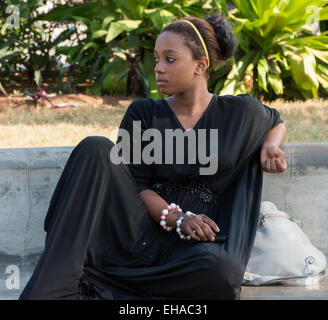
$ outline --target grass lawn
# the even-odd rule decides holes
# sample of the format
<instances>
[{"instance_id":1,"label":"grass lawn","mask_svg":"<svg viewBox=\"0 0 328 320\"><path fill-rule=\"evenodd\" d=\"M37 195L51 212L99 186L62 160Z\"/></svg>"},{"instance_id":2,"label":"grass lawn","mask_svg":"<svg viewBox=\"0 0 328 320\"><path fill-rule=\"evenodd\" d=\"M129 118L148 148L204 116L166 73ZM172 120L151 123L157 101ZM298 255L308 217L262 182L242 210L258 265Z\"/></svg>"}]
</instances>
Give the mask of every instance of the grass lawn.
<instances>
[{"instance_id":1,"label":"grass lawn","mask_svg":"<svg viewBox=\"0 0 328 320\"><path fill-rule=\"evenodd\" d=\"M6 107L0 102L0 148L44 147L55 146L76 146L84 137L92 135L99 135L108 137L115 142L117 134L117 130L126 109L132 99L122 98L107 102L103 100L101 103L88 105L83 107L61 108L54 109L45 107L29 108L22 106L18 108ZM321 100L317 99L304 102L288 102L280 100L265 103L265 104L278 110L287 127L287 137L286 142L328 142L328 100Z\"/></svg>"}]
</instances>

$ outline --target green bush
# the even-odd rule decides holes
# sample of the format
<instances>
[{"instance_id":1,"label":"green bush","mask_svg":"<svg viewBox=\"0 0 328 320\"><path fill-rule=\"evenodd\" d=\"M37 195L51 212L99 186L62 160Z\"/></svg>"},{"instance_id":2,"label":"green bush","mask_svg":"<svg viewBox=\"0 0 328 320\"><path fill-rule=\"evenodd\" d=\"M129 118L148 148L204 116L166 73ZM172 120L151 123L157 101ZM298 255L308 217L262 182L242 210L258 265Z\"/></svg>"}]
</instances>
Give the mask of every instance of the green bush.
<instances>
[{"instance_id":1,"label":"green bush","mask_svg":"<svg viewBox=\"0 0 328 320\"><path fill-rule=\"evenodd\" d=\"M224 14L232 24L238 41L238 48L235 55L229 62L219 64L216 69L211 71L208 83L210 90L218 94L231 94L246 93L267 99L279 97L303 99L328 95L328 31L324 31L319 35L313 34L309 26L309 21L313 21L313 15L317 13L323 27L328 19L327 0L233 0L234 9L227 10L227 1L213 0L202 1L198 0L111 0L85 1L81 4L72 4L70 0L64 5L58 5L47 14L35 15L35 10L43 1L35 0L22 3L18 0L4 0L5 6L1 8L0 61L3 75L8 79L20 64L25 65L31 80L36 70L41 70L45 77L54 64L54 60L49 55L50 48L56 48L56 55L66 55L71 66L62 68L58 74L57 90L71 91L75 82L91 82L86 94L117 93L148 96L156 99L163 96L158 91L154 75L153 50L156 38L164 25L178 18L189 15L204 17L215 11ZM42 21L48 21L51 25L83 22L87 31L71 30L64 31L54 41L43 41L44 35L54 29L45 30ZM20 6L20 29L7 31L4 23L5 7L10 4L14 4ZM76 34L76 43L72 46L57 46L61 42L70 38ZM67 80L63 83L64 75Z\"/></svg>"},{"instance_id":2,"label":"green bush","mask_svg":"<svg viewBox=\"0 0 328 320\"><path fill-rule=\"evenodd\" d=\"M143 95L155 98L161 97L156 84L153 69L153 50L156 38L165 24L177 18L190 15L202 17L213 10L221 10L222 6L217 2L213 1L177 0L169 1L149 0L103 0L105 1L90 2L70 7L66 6L58 6L48 13L38 18L50 21L81 21L87 26L86 37L79 45L72 47L57 47L57 54L65 54L69 56L69 61L77 65L80 72L80 80L88 79L94 83L86 92L91 94L114 93L125 93L135 95Z\"/></svg>"},{"instance_id":3,"label":"green bush","mask_svg":"<svg viewBox=\"0 0 328 320\"><path fill-rule=\"evenodd\" d=\"M211 79L211 84L215 92L222 94L229 94L248 93L255 96L262 96L266 99L272 99L278 96L305 99L319 96L327 96L328 90L328 31L323 32L319 35L314 35L309 25L316 18L327 21L328 13L327 0L284 0L233 0L235 8L228 12L229 19L234 22L234 30L239 42L239 48L229 68L221 65Z\"/></svg>"},{"instance_id":4,"label":"green bush","mask_svg":"<svg viewBox=\"0 0 328 320\"><path fill-rule=\"evenodd\" d=\"M44 78L48 75L55 71L57 63L54 56L50 54L50 50L55 47L62 41L69 38L74 33L71 29L63 32L53 40L52 34L57 25L36 20L37 13L36 9L42 5L44 1L36 0L30 0L23 3L19 0L4 0L1 5L0 28L0 56L1 76L9 82L17 70L19 66L24 66L31 82L34 78L35 71L41 71ZM8 26L6 22L9 14L7 10L11 4L19 8L19 23L18 28Z\"/></svg>"}]
</instances>

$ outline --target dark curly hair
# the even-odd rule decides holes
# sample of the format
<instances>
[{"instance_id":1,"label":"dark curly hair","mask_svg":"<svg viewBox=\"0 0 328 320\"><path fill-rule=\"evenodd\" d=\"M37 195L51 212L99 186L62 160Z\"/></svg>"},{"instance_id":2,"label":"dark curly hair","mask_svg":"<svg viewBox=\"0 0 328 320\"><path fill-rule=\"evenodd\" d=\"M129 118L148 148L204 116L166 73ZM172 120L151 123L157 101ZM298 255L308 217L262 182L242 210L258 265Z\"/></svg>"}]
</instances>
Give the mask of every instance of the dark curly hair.
<instances>
[{"instance_id":1,"label":"dark curly hair","mask_svg":"<svg viewBox=\"0 0 328 320\"><path fill-rule=\"evenodd\" d=\"M219 62L228 60L234 53L236 45L236 40L232 31L226 20L220 14L214 14L205 19L190 16L179 19L175 21L163 28L162 33L166 31L180 34L184 36L186 45L191 49L194 59L199 59L205 55L204 49L198 36L192 26L180 20L188 20L194 24L202 36L208 51L210 62L210 68L214 68Z\"/></svg>"}]
</instances>

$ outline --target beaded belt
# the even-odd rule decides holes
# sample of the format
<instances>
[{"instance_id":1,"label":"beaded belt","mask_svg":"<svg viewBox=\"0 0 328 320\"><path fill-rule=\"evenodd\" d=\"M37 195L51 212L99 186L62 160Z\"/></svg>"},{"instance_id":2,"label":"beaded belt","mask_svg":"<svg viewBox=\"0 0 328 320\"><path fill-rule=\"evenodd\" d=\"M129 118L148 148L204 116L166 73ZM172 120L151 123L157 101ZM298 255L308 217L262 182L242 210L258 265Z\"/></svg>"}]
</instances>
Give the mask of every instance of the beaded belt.
<instances>
[{"instance_id":1,"label":"beaded belt","mask_svg":"<svg viewBox=\"0 0 328 320\"><path fill-rule=\"evenodd\" d=\"M152 188L155 192L160 194L163 193L170 193L174 190L187 190L193 195L198 196L201 201L205 203L214 202L214 204L217 204L217 194L213 193L207 186L205 181L199 181L179 182L171 181L173 182L163 183L158 183L154 184Z\"/></svg>"}]
</instances>

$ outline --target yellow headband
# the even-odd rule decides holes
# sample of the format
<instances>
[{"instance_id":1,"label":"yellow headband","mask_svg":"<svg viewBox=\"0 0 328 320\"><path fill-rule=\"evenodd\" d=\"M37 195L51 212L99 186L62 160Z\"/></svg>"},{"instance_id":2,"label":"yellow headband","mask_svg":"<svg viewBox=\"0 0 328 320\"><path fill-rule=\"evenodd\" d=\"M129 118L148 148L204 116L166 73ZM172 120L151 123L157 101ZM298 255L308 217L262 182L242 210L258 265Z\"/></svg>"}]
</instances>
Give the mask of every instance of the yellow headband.
<instances>
[{"instance_id":1,"label":"yellow headband","mask_svg":"<svg viewBox=\"0 0 328 320\"><path fill-rule=\"evenodd\" d=\"M208 68L210 65L210 61L206 45L203 39L203 38L198 30L194 24L188 20L182 20L180 21L184 21L188 23L192 26L199 38L201 42L207 58L208 60Z\"/></svg>"}]
</instances>

